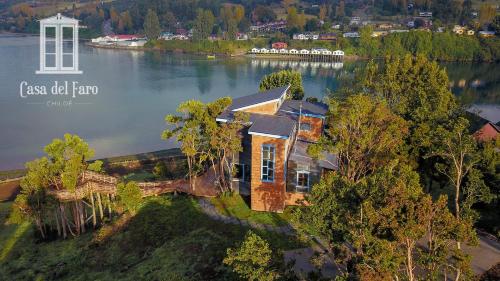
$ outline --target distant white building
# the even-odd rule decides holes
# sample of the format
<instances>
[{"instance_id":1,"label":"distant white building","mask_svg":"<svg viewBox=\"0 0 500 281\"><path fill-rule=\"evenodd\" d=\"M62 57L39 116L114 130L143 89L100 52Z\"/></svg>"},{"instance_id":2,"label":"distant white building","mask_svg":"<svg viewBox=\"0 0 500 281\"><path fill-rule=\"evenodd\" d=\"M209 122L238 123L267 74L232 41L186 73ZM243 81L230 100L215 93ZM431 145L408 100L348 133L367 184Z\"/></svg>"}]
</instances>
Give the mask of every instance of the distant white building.
<instances>
[{"instance_id":1,"label":"distant white building","mask_svg":"<svg viewBox=\"0 0 500 281\"><path fill-rule=\"evenodd\" d=\"M346 38L359 38L360 36L358 32L347 32L343 34L343 37Z\"/></svg>"},{"instance_id":2,"label":"distant white building","mask_svg":"<svg viewBox=\"0 0 500 281\"><path fill-rule=\"evenodd\" d=\"M302 49L301 51L300 49L300 54L310 54L310 51L306 49Z\"/></svg>"},{"instance_id":3,"label":"distant white building","mask_svg":"<svg viewBox=\"0 0 500 281\"><path fill-rule=\"evenodd\" d=\"M279 52L281 54L287 54L288 52L288 50L286 49L280 49Z\"/></svg>"},{"instance_id":4,"label":"distant white building","mask_svg":"<svg viewBox=\"0 0 500 281\"><path fill-rule=\"evenodd\" d=\"M274 54L278 54L279 53L278 49L274 49L274 48L270 50L270 53Z\"/></svg>"},{"instance_id":5,"label":"distant white building","mask_svg":"<svg viewBox=\"0 0 500 281\"><path fill-rule=\"evenodd\" d=\"M299 52L299 51L295 49L293 49L289 50L289 53L292 54L298 54Z\"/></svg>"},{"instance_id":6,"label":"distant white building","mask_svg":"<svg viewBox=\"0 0 500 281\"><path fill-rule=\"evenodd\" d=\"M251 51L251 53L260 53L260 49L256 48L252 48Z\"/></svg>"},{"instance_id":7,"label":"distant white building","mask_svg":"<svg viewBox=\"0 0 500 281\"><path fill-rule=\"evenodd\" d=\"M309 33L300 33L298 34L294 34L293 37L294 40L318 40L319 38L319 34Z\"/></svg>"}]
</instances>

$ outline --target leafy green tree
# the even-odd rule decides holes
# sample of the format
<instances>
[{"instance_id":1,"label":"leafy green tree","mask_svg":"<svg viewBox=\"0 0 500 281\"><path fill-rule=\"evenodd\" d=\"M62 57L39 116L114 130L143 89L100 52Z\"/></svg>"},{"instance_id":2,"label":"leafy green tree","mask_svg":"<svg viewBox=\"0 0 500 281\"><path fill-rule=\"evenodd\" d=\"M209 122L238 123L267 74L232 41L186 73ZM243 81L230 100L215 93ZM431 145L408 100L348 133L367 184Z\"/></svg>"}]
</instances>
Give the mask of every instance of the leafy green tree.
<instances>
[{"instance_id":1,"label":"leafy green tree","mask_svg":"<svg viewBox=\"0 0 500 281\"><path fill-rule=\"evenodd\" d=\"M215 18L211 11L209 10L198 9L197 12L197 16L195 20L194 27L194 32L193 37L197 40L207 39L210 35L212 31L215 22Z\"/></svg>"},{"instance_id":2,"label":"leafy green tree","mask_svg":"<svg viewBox=\"0 0 500 281\"><path fill-rule=\"evenodd\" d=\"M360 38L359 43L363 54L368 56L371 57L376 56L379 49L379 42L377 38L372 38L373 29L374 28L369 25L360 28L359 34L360 32Z\"/></svg>"},{"instance_id":3,"label":"leafy green tree","mask_svg":"<svg viewBox=\"0 0 500 281\"><path fill-rule=\"evenodd\" d=\"M277 280L280 276L280 275L273 261L273 253L267 241L263 239L252 231L249 231L246 235L244 240L240 247L236 249L231 248L227 249L227 254L223 261L227 265L231 267L239 276L245 279L255 281L268 281Z\"/></svg>"},{"instance_id":4,"label":"leafy green tree","mask_svg":"<svg viewBox=\"0 0 500 281\"><path fill-rule=\"evenodd\" d=\"M285 70L280 71L272 73L263 77L258 88L262 91L284 86L290 84L289 94L291 99L298 100L302 100L304 96L304 91L302 83L302 78L300 73L295 71Z\"/></svg>"},{"instance_id":5,"label":"leafy green tree","mask_svg":"<svg viewBox=\"0 0 500 281\"><path fill-rule=\"evenodd\" d=\"M47 195L50 190L66 190L72 193L76 191L81 175L86 170L100 171L102 165L102 161L96 161L90 164L86 161L93 157L94 153L82 139L76 135L65 134L63 139L55 139L43 149L48 156L37 159L26 164L27 173L21 182L21 195L16 200L14 207L19 209L25 215L36 223L40 232L42 237L45 237L45 224L50 223L55 223L58 231L65 239L68 231L75 236L85 231L85 223L83 217L83 204L80 200L76 200L70 203L72 224L68 219L68 215L66 212L66 204L59 201L57 205L54 200L49 198ZM46 220L50 214L50 220ZM49 213L49 209L54 211Z\"/></svg>"},{"instance_id":6,"label":"leafy green tree","mask_svg":"<svg viewBox=\"0 0 500 281\"><path fill-rule=\"evenodd\" d=\"M126 210L132 214L135 214L140 207L142 202L142 192L136 182L132 181L127 183L121 183L117 185L117 195L119 200Z\"/></svg>"},{"instance_id":7,"label":"leafy green tree","mask_svg":"<svg viewBox=\"0 0 500 281\"><path fill-rule=\"evenodd\" d=\"M155 11L150 9L149 9L146 15L143 26L146 37L150 40L154 40L158 39L161 33L161 29L159 20L157 15Z\"/></svg>"},{"instance_id":8,"label":"leafy green tree","mask_svg":"<svg viewBox=\"0 0 500 281\"><path fill-rule=\"evenodd\" d=\"M461 117L449 124L448 128L442 126L436 129L435 137L439 140L429 156L440 156L446 163L436 163L436 169L447 177L453 188L454 196L454 213L457 220L465 223L469 223L475 220L475 216L471 206L478 201L489 201L490 197L489 191L482 178L482 175L477 168L480 161L479 155L475 141L468 131L469 123L465 118ZM461 243L457 239L457 249L461 250Z\"/></svg>"},{"instance_id":9,"label":"leafy green tree","mask_svg":"<svg viewBox=\"0 0 500 281\"><path fill-rule=\"evenodd\" d=\"M322 151L327 151L338 155L339 161L339 172L349 180L353 182L359 182L367 175L386 165L398 156L404 143L403 139L408 130L406 122L400 117L391 112L385 101L362 94L347 97L346 101L338 102L332 99L330 102L328 123L324 135L317 144L310 146L308 152L315 157L320 157Z\"/></svg>"},{"instance_id":10,"label":"leafy green tree","mask_svg":"<svg viewBox=\"0 0 500 281\"><path fill-rule=\"evenodd\" d=\"M227 187L226 175L232 174L234 162L232 161L234 154L242 150L241 143L241 138L239 132L248 120L248 115L244 114L236 114L229 124L221 123L216 122L216 117L222 113L231 103L231 98L225 97L210 103L204 104L200 101L192 100L180 104L177 110L182 115L167 115L165 119L169 127L173 125L173 128L167 128L162 135L162 139L168 139L176 137L177 141L181 142L181 149L187 158L191 187L195 189L195 183L196 175L203 170L208 163L210 163L216 176L219 180L223 189Z\"/></svg>"},{"instance_id":11,"label":"leafy green tree","mask_svg":"<svg viewBox=\"0 0 500 281\"><path fill-rule=\"evenodd\" d=\"M304 13L299 14L296 7L289 7L287 11L287 28L289 29L293 29L295 28L299 30L303 30L306 22L306 19Z\"/></svg>"}]
</instances>

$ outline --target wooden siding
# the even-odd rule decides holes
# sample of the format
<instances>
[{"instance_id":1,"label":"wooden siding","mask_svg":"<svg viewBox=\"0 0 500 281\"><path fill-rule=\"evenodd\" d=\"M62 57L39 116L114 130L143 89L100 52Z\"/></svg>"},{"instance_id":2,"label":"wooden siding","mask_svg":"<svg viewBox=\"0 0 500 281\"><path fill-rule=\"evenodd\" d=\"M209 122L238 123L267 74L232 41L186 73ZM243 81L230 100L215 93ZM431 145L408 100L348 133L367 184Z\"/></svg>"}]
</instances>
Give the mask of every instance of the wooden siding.
<instances>
[{"instance_id":1,"label":"wooden siding","mask_svg":"<svg viewBox=\"0 0 500 281\"><path fill-rule=\"evenodd\" d=\"M261 211L282 212L285 206L285 146L287 140L271 138L262 136L252 135L252 153L251 176L251 210ZM261 150L263 144L271 144L275 146L274 182L262 182L261 177L261 169L262 159Z\"/></svg>"},{"instance_id":2,"label":"wooden siding","mask_svg":"<svg viewBox=\"0 0 500 281\"><path fill-rule=\"evenodd\" d=\"M323 119L314 117L306 116L301 116L300 120L300 124L307 123L311 125L311 130L309 131L299 130L298 137L299 138L303 140L314 142L318 141L322 134L323 128Z\"/></svg>"},{"instance_id":3,"label":"wooden siding","mask_svg":"<svg viewBox=\"0 0 500 281\"><path fill-rule=\"evenodd\" d=\"M240 111L251 113L265 114L270 115L274 115L277 111L279 107L279 105L278 101L274 102L268 103L261 105L255 106L245 109L244 109Z\"/></svg>"}]
</instances>

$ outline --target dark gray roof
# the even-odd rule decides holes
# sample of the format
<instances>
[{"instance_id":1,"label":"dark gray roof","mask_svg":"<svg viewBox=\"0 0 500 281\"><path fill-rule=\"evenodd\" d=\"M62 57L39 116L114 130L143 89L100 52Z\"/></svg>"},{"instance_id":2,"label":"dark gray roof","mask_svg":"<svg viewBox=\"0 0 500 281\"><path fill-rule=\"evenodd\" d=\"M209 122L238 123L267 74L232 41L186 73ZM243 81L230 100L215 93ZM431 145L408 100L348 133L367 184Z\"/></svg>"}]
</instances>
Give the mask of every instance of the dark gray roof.
<instances>
[{"instance_id":1,"label":"dark gray roof","mask_svg":"<svg viewBox=\"0 0 500 281\"><path fill-rule=\"evenodd\" d=\"M291 135L295 127L295 121L289 118L285 117L271 115L257 114L251 114L250 119L252 123L249 129L249 133L256 133L288 137Z\"/></svg>"},{"instance_id":2,"label":"dark gray roof","mask_svg":"<svg viewBox=\"0 0 500 281\"><path fill-rule=\"evenodd\" d=\"M258 93L234 99L231 105L227 110L233 110L249 106L266 102L278 99L286 92L289 87L289 85L281 87L275 88L266 91L258 92Z\"/></svg>"},{"instance_id":3,"label":"dark gray roof","mask_svg":"<svg viewBox=\"0 0 500 281\"><path fill-rule=\"evenodd\" d=\"M284 101L279 110L279 111L287 113L292 113L299 114L300 111L302 111L302 114L306 116L325 116L329 107L323 103L314 103L305 101L291 100ZM302 109L300 108L302 104Z\"/></svg>"},{"instance_id":4,"label":"dark gray roof","mask_svg":"<svg viewBox=\"0 0 500 281\"><path fill-rule=\"evenodd\" d=\"M329 153L323 152L321 158L316 160L311 157L307 152L308 147L312 143L304 141L296 140L290 154L290 160L298 163L302 163L313 164L316 162L318 163L320 167L332 170L338 170L338 159L337 155Z\"/></svg>"}]
</instances>

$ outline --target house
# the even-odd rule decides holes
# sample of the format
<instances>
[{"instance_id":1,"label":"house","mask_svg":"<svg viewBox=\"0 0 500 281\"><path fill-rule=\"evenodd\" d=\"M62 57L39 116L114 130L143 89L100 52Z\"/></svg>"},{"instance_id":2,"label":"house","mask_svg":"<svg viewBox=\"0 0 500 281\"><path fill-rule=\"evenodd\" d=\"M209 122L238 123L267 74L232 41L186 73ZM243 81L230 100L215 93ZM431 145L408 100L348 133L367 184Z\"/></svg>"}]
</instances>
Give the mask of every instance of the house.
<instances>
[{"instance_id":1,"label":"house","mask_svg":"<svg viewBox=\"0 0 500 281\"><path fill-rule=\"evenodd\" d=\"M465 27L458 25L456 25L454 26L452 31L457 34L460 35L462 35L464 33L465 29Z\"/></svg>"},{"instance_id":2,"label":"house","mask_svg":"<svg viewBox=\"0 0 500 281\"><path fill-rule=\"evenodd\" d=\"M429 18L432 17L432 12L419 12L419 17L425 17Z\"/></svg>"},{"instance_id":3,"label":"house","mask_svg":"<svg viewBox=\"0 0 500 281\"><path fill-rule=\"evenodd\" d=\"M336 40L337 38L337 34L335 33L323 33L319 35L319 40L328 40L326 41Z\"/></svg>"},{"instance_id":4,"label":"house","mask_svg":"<svg viewBox=\"0 0 500 281\"><path fill-rule=\"evenodd\" d=\"M498 138L500 135L500 126L497 125L491 122L488 122L473 134L474 137L477 141L482 142L489 141Z\"/></svg>"},{"instance_id":5,"label":"house","mask_svg":"<svg viewBox=\"0 0 500 281\"><path fill-rule=\"evenodd\" d=\"M289 54L298 54L299 52L299 51L295 49L291 49L290 51L289 49Z\"/></svg>"},{"instance_id":6,"label":"house","mask_svg":"<svg viewBox=\"0 0 500 281\"><path fill-rule=\"evenodd\" d=\"M311 54L316 55L322 54L321 53L320 49L312 49L311 52Z\"/></svg>"},{"instance_id":7,"label":"house","mask_svg":"<svg viewBox=\"0 0 500 281\"><path fill-rule=\"evenodd\" d=\"M160 39L167 40L172 40L172 38L174 34L170 32L162 32L160 36Z\"/></svg>"},{"instance_id":8,"label":"house","mask_svg":"<svg viewBox=\"0 0 500 281\"><path fill-rule=\"evenodd\" d=\"M310 33L301 33L299 34L294 34L292 38L295 40L317 40L319 39L319 35L318 34Z\"/></svg>"},{"instance_id":9,"label":"house","mask_svg":"<svg viewBox=\"0 0 500 281\"><path fill-rule=\"evenodd\" d=\"M310 53L310 51L306 49L302 49L301 51L300 49L300 54L305 55L311 54Z\"/></svg>"},{"instance_id":10,"label":"house","mask_svg":"<svg viewBox=\"0 0 500 281\"><path fill-rule=\"evenodd\" d=\"M410 28L414 28L415 26L415 21L408 21L407 23L407 27Z\"/></svg>"},{"instance_id":11,"label":"house","mask_svg":"<svg viewBox=\"0 0 500 281\"><path fill-rule=\"evenodd\" d=\"M475 34L474 30L468 30L467 33L468 36L471 36Z\"/></svg>"},{"instance_id":12,"label":"house","mask_svg":"<svg viewBox=\"0 0 500 281\"><path fill-rule=\"evenodd\" d=\"M371 35L371 37L380 37L384 36L388 34L388 31L383 30L381 31L373 31Z\"/></svg>"},{"instance_id":13,"label":"house","mask_svg":"<svg viewBox=\"0 0 500 281\"><path fill-rule=\"evenodd\" d=\"M245 33L237 32L236 36L236 40L248 40L249 38L247 34Z\"/></svg>"},{"instance_id":14,"label":"house","mask_svg":"<svg viewBox=\"0 0 500 281\"><path fill-rule=\"evenodd\" d=\"M286 29L287 24L287 20L279 20L281 21L277 21L266 23L258 23L260 24L250 26L250 31L255 32L263 33L264 32L273 32L280 31Z\"/></svg>"},{"instance_id":15,"label":"house","mask_svg":"<svg viewBox=\"0 0 500 281\"><path fill-rule=\"evenodd\" d=\"M341 25L339 24L332 24L331 27L333 29L340 29Z\"/></svg>"},{"instance_id":16,"label":"house","mask_svg":"<svg viewBox=\"0 0 500 281\"><path fill-rule=\"evenodd\" d=\"M279 52L279 50L278 49L274 49L274 48L270 50L270 53L273 54L278 54Z\"/></svg>"},{"instance_id":17,"label":"house","mask_svg":"<svg viewBox=\"0 0 500 281\"><path fill-rule=\"evenodd\" d=\"M287 43L283 42L276 42L271 44L272 48L277 49L286 49L288 47Z\"/></svg>"},{"instance_id":18,"label":"house","mask_svg":"<svg viewBox=\"0 0 500 281\"><path fill-rule=\"evenodd\" d=\"M252 48L251 51L251 53L260 53L260 49L256 48Z\"/></svg>"},{"instance_id":19,"label":"house","mask_svg":"<svg viewBox=\"0 0 500 281\"><path fill-rule=\"evenodd\" d=\"M260 51L260 53L262 53L266 54L270 52L269 50L265 48L261 48Z\"/></svg>"},{"instance_id":20,"label":"house","mask_svg":"<svg viewBox=\"0 0 500 281\"><path fill-rule=\"evenodd\" d=\"M217 118L217 122L231 122L235 112L247 112L249 116L249 122L240 133L242 137L242 151L233 159L237 172L233 187L242 194L251 195L250 205L252 210L261 211L282 212L287 205L297 205L326 172L339 169L336 156L331 154L324 154L321 160L311 158L307 153L308 146L318 141L323 132L327 108L326 104L291 100L287 99L290 85L234 99L232 104L221 114Z\"/></svg>"},{"instance_id":21,"label":"house","mask_svg":"<svg viewBox=\"0 0 500 281\"><path fill-rule=\"evenodd\" d=\"M347 32L343 34L343 37L346 38L359 38L360 36L358 32Z\"/></svg>"},{"instance_id":22,"label":"house","mask_svg":"<svg viewBox=\"0 0 500 281\"><path fill-rule=\"evenodd\" d=\"M378 28L383 29L389 29L393 28L393 25L390 23L382 23L378 25Z\"/></svg>"},{"instance_id":23,"label":"house","mask_svg":"<svg viewBox=\"0 0 500 281\"><path fill-rule=\"evenodd\" d=\"M361 20L360 17L352 17L350 20L350 25L359 25Z\"/></svg>"},{"instance_id":24,"label":"house","mask_svg":"<svg viewBox=\"0 0 500 281\"><path fill-rule=\"evenodd\" d=\"M493 31L479 31L479 36L485 38L490 38L495 36L495 32Z\"/></svg>"},{"instance_id":25,"label":"house","mask_svg":"<svg viewBox=\"0 0 500 281\"><path fill-rule=\"evenodd\" d=\"M288 54L288 50L283 48L284 49L279 49L279 53L282 54Z\"/></svg>"}]
</instances>

